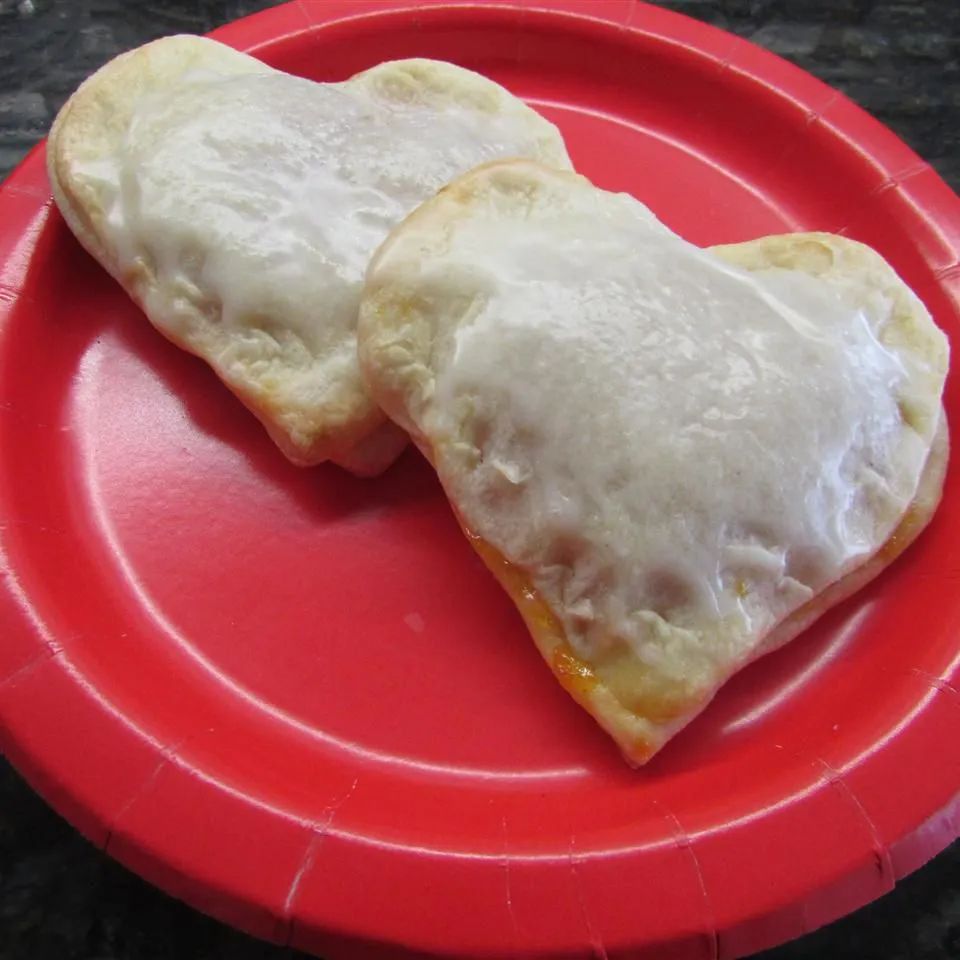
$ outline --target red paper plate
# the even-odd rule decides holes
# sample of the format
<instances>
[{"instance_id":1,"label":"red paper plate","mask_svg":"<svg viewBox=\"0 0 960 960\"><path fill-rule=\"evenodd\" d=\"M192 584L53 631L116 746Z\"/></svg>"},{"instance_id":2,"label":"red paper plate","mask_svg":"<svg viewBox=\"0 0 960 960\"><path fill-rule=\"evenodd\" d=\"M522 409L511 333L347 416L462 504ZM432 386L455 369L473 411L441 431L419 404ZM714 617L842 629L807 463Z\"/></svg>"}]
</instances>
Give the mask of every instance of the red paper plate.
<instances>
[{"instance_id":1,"label":"red paper plate","mask_svg":"<svg viewBox=\"0 0 960 960\"><path fill-rule=\"evenodd\" d=\"M0 659L1 747L44 796L95 843L166 890L250 932L339 958L426 951L467 956L613 955L688 958L735 957L795 936L877 897L956 836L960 769L958 670L960 494L955 470L932 528L880 580L785 649L746 669L650 767L634 772L544 668L512 607L464 541L428 467L411 451L381 479L363 483L332 468L294 469L203 365L165 342L75 242L51 204L40 147L0 191ZM227 27L218 36L282 69L331 81L387 58L444 57L488 74L535 104L564 130L576 165L602 187L632 191L686 237L703 244L802 228L840 232L872 244L891 260L952 336L960 329L960 200L896 137L825 85L742 40L644 4L615 0L530 4L365 3L302 0ZM952 379L946 405L960 423L957 379Z\"/></svg>"}]
</instances>

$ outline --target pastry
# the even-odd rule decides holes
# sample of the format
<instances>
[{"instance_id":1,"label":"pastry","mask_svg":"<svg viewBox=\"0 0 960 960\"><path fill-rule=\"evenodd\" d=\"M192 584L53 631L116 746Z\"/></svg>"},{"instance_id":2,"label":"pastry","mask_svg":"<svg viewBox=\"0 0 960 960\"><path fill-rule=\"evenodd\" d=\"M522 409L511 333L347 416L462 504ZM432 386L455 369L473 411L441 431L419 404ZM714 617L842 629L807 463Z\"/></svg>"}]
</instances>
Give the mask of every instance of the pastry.
<instances>
[{"instance_id":1,"label":"pastry","mask_svg":"<svg viewBox=\"0 0 960 960\"><path fill-rule=\"evenodd\" d=\"M948 343L919 300L877 253L855 241L826 234L796 234L702 251L674 234L635 198L599 190L584 178L528 160L490 163L462 177L424 204L392 232L371 263L359 316L360 363L373 397L430 459L468 537L516 603L546 661L565 688L613 737L630 763L642 764L704 708L724 681L751 661L782 644L888 564L930 520L940 495L947 448L941 397L948 361Z\"/></svg>"},{"instance_id":2,"label":"pastry","mask_svg":"<svg viewBox=\"0 0 960 960\"><path fill-rule=\"evenodd\" d=\"M148 44L108 63L81 86L57 116L48 142L48 166L57 206L86 249L117 279L164 336L207 361L226 385L258 416L280 448L294 462L306 465L330 459L361 475L384 469L404 447L407 437L382 415L365 391L356 361L356 310L368 258L395 223L454 176L492 157L526 156L563 166L570 164L557 129L496 83L454 65L422 59L384 63L340 83L317 83L280 72L212 40L177 35Z\"/></svg>"}]
</instances>

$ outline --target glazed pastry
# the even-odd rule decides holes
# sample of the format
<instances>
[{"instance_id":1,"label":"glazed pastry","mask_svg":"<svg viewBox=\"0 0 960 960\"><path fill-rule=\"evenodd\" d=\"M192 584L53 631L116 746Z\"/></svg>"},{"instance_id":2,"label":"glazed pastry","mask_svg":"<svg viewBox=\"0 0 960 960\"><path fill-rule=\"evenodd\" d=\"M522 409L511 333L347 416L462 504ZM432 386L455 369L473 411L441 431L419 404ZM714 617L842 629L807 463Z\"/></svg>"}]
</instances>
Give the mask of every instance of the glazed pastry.
<instances>
[{"instance_id":1,"label":"glazed pastry","mask_svg":"<svg viewBox=\"0 0 960 960\"><path fill-rule=\"evenodd\" d=\"M164 336L206 360L227 386L259 417L284 454L300 465L332 460L362 475L380 472L399 454L407 438L381 414L364 389L356 361L356 311L367 260L393 225L450 179L485 160L523 155L568 167L563 140L551 124L494 82L450 64L424 60L386 62L341 83L318 83L284 74L216 42L189 35L161 39L111 61L81 86L57 117L48 143L48 167L57 204L82 245L119 281Z\"/></svg>"},{"instance_id":2,"label":"glazed pastry","mask_svg":"<svg viewBox=\"0 0 960 960\"><path fill-rule=\"evenodd\" d=\"M391 233L369 268L359 326L361 366L374 397L430 458L466 533L517 605L547 663L567 690L610 733L631 763L642 764L701 710L733 672L783 643L882 569L928 522L939 499L947 454L941 397L948 361L948 343L921 303L877 253L854 241L825 234L797 234L702 251L674 234L636 199L599 190L582 177L521 160L488 164L454 182Z\"/></svg>"}]
</instances>

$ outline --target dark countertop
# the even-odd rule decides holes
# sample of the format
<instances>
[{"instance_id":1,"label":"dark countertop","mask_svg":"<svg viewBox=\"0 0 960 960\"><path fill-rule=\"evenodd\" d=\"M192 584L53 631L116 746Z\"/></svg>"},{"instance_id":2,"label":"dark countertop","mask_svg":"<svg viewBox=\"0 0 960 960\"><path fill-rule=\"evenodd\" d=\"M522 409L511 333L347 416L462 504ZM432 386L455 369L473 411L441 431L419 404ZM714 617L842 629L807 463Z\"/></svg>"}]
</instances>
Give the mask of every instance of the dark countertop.
<instances>
[{"instance_id":1,"label":"dark countertop","mask_svg":"<svg viewBox=\"0 0 960 960\"><path fill-rule=\"evenodd\" d=\"M0 960L230 960L292 958L302 955L250 939L163 895L96 850L45 806L0 758ZM731 30L783 55L848 94L895 130L956 189L960 189L960 0L671 0L660 4ZM164 34L201 31L274 4L263 0L0 0L0 179L46 131L57 109L82 79L114 54ZM953 846L882 899L845 919L793 943L761 955L764 960L847 957L863 960L937 960L960 957L960 844Z\"/></svg>"}]
</instances>

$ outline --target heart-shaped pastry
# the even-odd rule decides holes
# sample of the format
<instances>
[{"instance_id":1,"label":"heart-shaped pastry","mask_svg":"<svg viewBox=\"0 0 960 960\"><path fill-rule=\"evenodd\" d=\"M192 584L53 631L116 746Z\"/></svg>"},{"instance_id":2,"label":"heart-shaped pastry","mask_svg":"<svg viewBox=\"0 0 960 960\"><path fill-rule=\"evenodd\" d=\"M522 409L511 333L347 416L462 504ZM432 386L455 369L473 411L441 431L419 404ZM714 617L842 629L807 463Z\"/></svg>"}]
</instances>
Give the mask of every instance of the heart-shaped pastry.
<instances>
[{"instance_id":1,"label":"heart-shaped pastry","mask_svg":"<svg viewBox=\"0 0 960 960\"><path fill-rule=\"evenodd\" d=\"M493 163L464 176L418 209L383 243L368 271L359 327L361 365L374 397L430 458L466 532L521 611L542 653L560 681L614 738L630 762L643 763L698 713L733 672L779 645L883 568L924 527L939 499L946 453L941 396L948 360L947 341L918 300L877 253L853 241L821 233L773 237L707 252L674 235L635 199L597 189L584 178L527 161Z\"/></svg>"},{"instance_id":2,"label":"heart-shaped pastry","mask_svg":"<svg viewBox=\"0 0 960 960\"><path fill-rule=\"evenodd\" d=\"M495 157L526 156L569 166L562 138L553 126L496 83L447 63L415 59L382 64L341 83L317 83L284 74L212 40L182 36L162 39L113 60L82 85L57 116L48 144L48 166L58 206L85 247L109 270L167 338L206 360L231 390L260 418L289 459L305 465L331 459L362 475L379 472L400 452L407 438L383 417L364 389L356 361L356 313L365 268L372 252L400 219L454 176Z\"/></svg>"}]
</instances>

